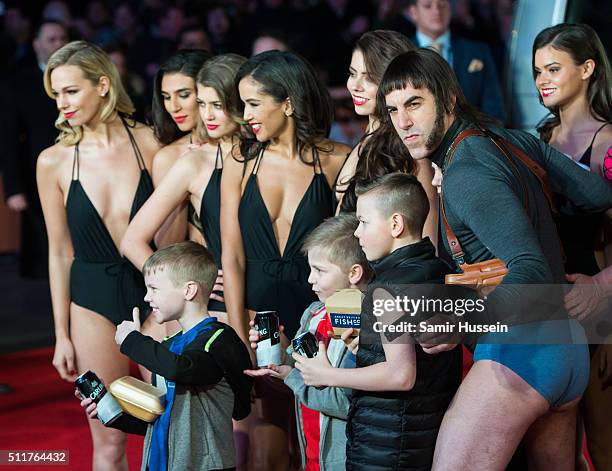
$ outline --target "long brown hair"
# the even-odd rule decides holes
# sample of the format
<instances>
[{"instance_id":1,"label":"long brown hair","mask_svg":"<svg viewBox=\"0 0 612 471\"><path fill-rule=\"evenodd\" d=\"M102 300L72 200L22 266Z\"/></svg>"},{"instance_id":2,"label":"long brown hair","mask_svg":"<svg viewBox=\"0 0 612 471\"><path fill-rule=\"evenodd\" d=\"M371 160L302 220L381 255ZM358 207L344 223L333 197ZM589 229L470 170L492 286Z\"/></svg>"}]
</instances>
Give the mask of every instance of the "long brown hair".
<instances>
[{"instance_id":1,"label":"long brown hair","mask_svg":"<svg viewBox=\"0 0 612 471\"><path fill-rule=\"evenodd\" d=\"M532 58L534 81L536 77L535 64L535 55L536 51L550 45L554 49L568 53L577 66L590 59L595 62L595 67L592 75L589 80L587 94L590 112L596 120L603 122L612 122L612 73L605 49L596 32L589 26L585 24L574 24L564 23L541 30L533 42ZM545 142L549 141L554 128L560 124L560 118L558 106L549 108L552 116L544 120L536 129ZM542 98L538 93L540 102L544 104Z\"/></svg>"},{"instance_id":2,"label":"long brown hair","mask_svg":"<svg viewBox=\"0 0 612 471\"><path fill-rule=\"evenodd\" d=\"M344 192L342 204L342 211L353 211L356 203L355 188L358 183L366 182L383 175L398 171L409 173L413 171L414 164L407 150L393 129L393 136L376 132L365 134L359 141L357 150L359 158L354 176L346 181L338 182L342 185L347 185L345 189L338 192ZM367 73L370 81L376 84L380 84L388 64L397 56L405 52L416 49L406 35L394 31L386 30L375 30L364 33L356 42L354 50L358 50L362 53ZM381 123L380 109L377 105L374 116Z\"/></svg>"}]
</instances>

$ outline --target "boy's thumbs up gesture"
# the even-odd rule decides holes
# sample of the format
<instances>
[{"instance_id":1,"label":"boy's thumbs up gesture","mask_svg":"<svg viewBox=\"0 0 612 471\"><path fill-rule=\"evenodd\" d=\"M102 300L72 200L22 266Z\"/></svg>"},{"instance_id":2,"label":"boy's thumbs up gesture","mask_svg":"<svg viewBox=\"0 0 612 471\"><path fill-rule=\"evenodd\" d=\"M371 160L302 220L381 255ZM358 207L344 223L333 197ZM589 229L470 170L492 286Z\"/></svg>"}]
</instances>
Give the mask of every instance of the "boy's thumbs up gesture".
<instances>
[{"instance_id":1,"label":"boy's thumbs up gesture","mask_svg":"<svg viewBox=\"0 0 612 471\"><path fill-rule=\"evenodd\" d=\"M133 309L133 321L124 321L119 325L117 327L115 338L116 343L120 346L128 335L133 331L138 331L139 333L141 328L139 308L135 307Z\"/></svg>"}]
</instances>

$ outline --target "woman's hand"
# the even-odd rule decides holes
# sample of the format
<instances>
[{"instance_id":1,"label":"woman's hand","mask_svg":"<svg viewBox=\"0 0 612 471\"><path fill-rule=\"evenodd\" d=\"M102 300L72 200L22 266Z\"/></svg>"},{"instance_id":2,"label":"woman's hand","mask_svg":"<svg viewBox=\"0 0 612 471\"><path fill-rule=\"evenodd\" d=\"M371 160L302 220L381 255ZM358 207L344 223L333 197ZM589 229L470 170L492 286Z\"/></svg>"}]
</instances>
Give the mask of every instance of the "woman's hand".
<instances>
[{"instance_id":1,"label":"woman's hand","mask_svg":"<svg viewBox=\"0 0 612 471\"><path fill-rule=\"evenodd\" d=\"M223 271L218 269L218 275L215 281L212 291L209 298L221 302L225 302L224 298L220 293L224 292L223 275Z\"/></svg>"},{"instance_id":2,"label":"woman's hand","mask_svg":"<svg viewBox=\"0 0 612 471\"><path fill-rule=\"evenodd\" d=\"M567 281L574 284L569 293L564 296L565 307L568 311L569 315L581 321L589 317L594 313L605 296L604 290L595 277L579 274L570 274L566 276Z\"/></svg>"},{"instance_id":3,"label":"woman's hand","mask_svg":"<svg viewBox=\"0 0 612 471\"><path fill-rule=\"evenodd\" d=\"M329 361L327 354L325 345L323 342L319 342L319 347L318 354L312 358L308 358L294 352L292 356L295 361L295 366L301 373L306 385L310 386L319 387L331 386L330 379L335 369Z\"/></svg>"},{"instance_id":4,"label":"woman's hand","mask_svg":"<svg viewBox=\"0 0 612 471\"><path fill-rule=\"evenodd\" d=\"M65 337L66 338L57 338L52 363L60 375L61 378L67 381L74 382L78 376L76 368L75 354L73 344L69 338Z\"/></svg>"},{"instance_id":5,"label":"woman's hand","mask_svg":"<svg viewBox=\"0 0 612 471\"><path fill-rule=\"evenodd\" d=\"M599 346L599 355L598 376L600 379L602 384L601 386L603 391L612 385L612 344L604 344Z\"/></svg>"},{"instance_id":6,"label":"woman's hand","mask_svg":"<svg viewBox=\"0 0 612 471\"><path fill-rule=\"evenodd\" d=\"M436 188L439 195L441 192L442 183L443 179L443 175L441 170L436 164L432 162L431 164L434 171L434 176L432 180L432 186Z\"/></svg>"}]
</instances>

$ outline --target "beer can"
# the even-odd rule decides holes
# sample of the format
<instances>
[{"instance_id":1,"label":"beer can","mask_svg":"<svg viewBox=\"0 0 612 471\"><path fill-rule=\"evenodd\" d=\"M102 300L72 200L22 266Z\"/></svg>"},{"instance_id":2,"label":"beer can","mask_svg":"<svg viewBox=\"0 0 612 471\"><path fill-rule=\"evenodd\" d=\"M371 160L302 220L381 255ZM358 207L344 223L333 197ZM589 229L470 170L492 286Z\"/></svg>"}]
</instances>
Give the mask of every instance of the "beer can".
<instances>
[{"instance_id":1,"label":"beer can","mask_svg":"<svg viewBox=\"0 0 612 471\"><path fill-rule=\"evenodd\" d=\"M318 343L315 336L310 332L306 332L292 339L292 345L294 352L306 357L312 358L317 355L318 351Z\"/></svg>"},{"instance_id":2,"label":"beer can","mask_svg":"<svg viewBox=\"0 0 612 471\"><path fill-rule=\"evenodd\" d=\"M280 328L279 319L276 311L258 311L255 317L255 326L259 334L260 339L257 345L256 353L257 363L257 367L265 367L271 364L281 364L282 354L280 340Z\"/></svg>"},{"instance_id":3,"label":"beer can","mask_svg":"<svg viewBox=\"0 0 612 471\"><path fill-rule=\"evenodd\" d=\"M90 398L93 402L97 404L97 416L104 425L109 425L120 417L122 413L122 408L114 398L107 390L104 385L94 372L88 371L78 377L75 382L75 385L83 399Z\"/></svg>"}]
</instances>

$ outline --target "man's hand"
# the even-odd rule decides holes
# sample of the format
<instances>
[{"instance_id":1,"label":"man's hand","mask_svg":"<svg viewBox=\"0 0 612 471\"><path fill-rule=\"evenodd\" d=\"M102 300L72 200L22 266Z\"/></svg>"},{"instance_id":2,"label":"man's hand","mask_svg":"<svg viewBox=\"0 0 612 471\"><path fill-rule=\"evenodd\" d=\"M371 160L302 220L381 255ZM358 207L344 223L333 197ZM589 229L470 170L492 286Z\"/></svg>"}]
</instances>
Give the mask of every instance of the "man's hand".
<instances>
[{"instance_id":1,"label":"man's hand","mask_svg":"<svg viewBox=\"0 0 612 471\"><path fill-rule=\"evenodd\" d=\"M447 315L437 314L425 321L427 326L435 326L442 325L449 328L443 332L422 332L415 336L416 341L420 344L424 352L431 354L435 354L454 349L461 340L461 335L458 331L458 324L457 317L453 315Z\"/></svg>"},{"instance_id":2,"label":"man's hand","mask_svg":"<svg viewBox=\"0 0 612 471\"><path fill-rule=\"evenodd\" d=\"M136 331L140 332L141 326L139 314L139 310L136 306L133 309L133 321L123 321L117 328L115 336L115 340L118 345L121 346L126 337L132 332Z\"/></svg>"},{"instance_id":3,"label":"man's hand","mask_svg":"<svg viewBox=\"0 0 612 471\"><path fill-rule=\"evenodd\" d=\"M24 193L19 193L11 196L7 198L6 203L9 209L13 211L20 212L28 208L28 204L26 196Z\"/></svg>"}]
</instances>

